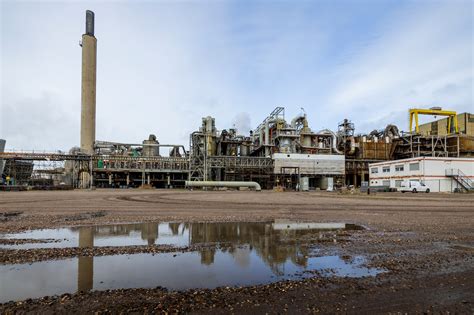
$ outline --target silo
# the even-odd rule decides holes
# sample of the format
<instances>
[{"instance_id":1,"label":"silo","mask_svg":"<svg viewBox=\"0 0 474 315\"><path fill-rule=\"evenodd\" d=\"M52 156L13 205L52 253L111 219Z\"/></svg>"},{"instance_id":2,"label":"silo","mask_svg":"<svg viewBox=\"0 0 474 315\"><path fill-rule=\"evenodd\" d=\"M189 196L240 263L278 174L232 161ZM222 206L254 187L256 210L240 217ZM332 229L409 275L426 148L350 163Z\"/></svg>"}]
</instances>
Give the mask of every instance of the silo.
<instances>
[{"instance_id":1,"label":"silo","mask_svg":"<svg viewBox=\"0 0 474 315\"><path fill-rule=\"evenodd\" d=\"M149 157L158 156L159 156L159 143L155 135L151 134L148 139L143 141L143 156Z\"/></svg>"}]
</instances>

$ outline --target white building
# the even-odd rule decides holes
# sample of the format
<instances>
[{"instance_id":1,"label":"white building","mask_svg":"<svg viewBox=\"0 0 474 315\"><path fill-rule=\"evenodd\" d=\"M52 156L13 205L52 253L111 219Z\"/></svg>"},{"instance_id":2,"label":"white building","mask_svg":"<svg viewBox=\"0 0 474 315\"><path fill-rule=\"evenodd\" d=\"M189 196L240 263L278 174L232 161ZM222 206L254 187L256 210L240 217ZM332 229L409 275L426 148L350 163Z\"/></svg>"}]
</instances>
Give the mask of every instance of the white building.
<instances>
[{"instance_id":1,"label":"white building","mask_svg":"<svg viewBox=\"0 0 474 315\"><path fill-rule=\"evenodd\" d=\"M290 154L282 153L274 153L272 157L274 161L274 173L279 175L282 171L282 168L298 168L300 174L311 175L336 175L343 176L345 171L345 156L343 155L310 154L288 153Z\"/></svg>"},{"instance_id":2,"label":"white building","mask_svg":"<svg viewBox=\"0 0 474 315\"><path fill-rule=\"evenodd\" d=\"M343 182L345 171L345 155L313 154L289 153L274 153L272 157L274 161L274 174L298 175L302 176L299 185L303 191L316 188L331 190L339 178Z\"/></svg>"},{"instance_id":3,"label":"white building","mask_svg":"<svg viewBox=\"0 0 474 315\"><path fill-rule=\"evenodd\" d=\"M369 176L370 186L383 186L393 188L400 188L402 181L418 181L422 182L429 187L431 192L452 192L456 189L464 190L467 189L474 189L474 158L459 158L437 157L419 157L407 159L374 163L369 165Z\"/></svg>"}]
</instances>

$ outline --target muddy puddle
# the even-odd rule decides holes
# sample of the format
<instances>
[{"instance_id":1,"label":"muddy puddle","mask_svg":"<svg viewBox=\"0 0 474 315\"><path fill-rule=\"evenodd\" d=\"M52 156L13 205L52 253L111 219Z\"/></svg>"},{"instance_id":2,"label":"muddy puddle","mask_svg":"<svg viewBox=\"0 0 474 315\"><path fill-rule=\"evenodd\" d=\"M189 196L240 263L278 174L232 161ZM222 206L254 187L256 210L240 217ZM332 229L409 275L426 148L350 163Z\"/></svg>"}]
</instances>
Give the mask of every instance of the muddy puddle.
<instances>
[{"instance_id":1,"label":"muddy puddle","mask_svg":"<svg viewBox=\"0 0 474 315\"><path fill-rule=\"evenodd\" d=\"M184 290L194 288L215 288L221 286L246 286L270 283L285 280L295 280L310 277L325 277L329 276L350 277L374 276L384 270L365 267L365 259L361 256L320 256L317 244L323 238L333 239L342 230L362 229L361 227L342 223L303 223L283 221L252 223L152 223L78 227L37 230L0 236L5 239L26 241L16 245L3 245L3 247L20 249L58 247L128 246L152 244L164 244L183 246L216 243L226 246L204 246L195 251L158 253L124 254L105 256L90 256L37 262L26 264L10 264L0 265L0 303L80 291L100 290L126 288L150 288L161 287L171 290ZM36 243L41 240L48 240L48 243Z\"/></svg>"},{"instance_id":2,"label":"muddy puddle","mask_svg":"<svg viewBox=\"0 0 474 315\"><path fill-rule=\"evenodd\" d=\"M84 257L28 264L6 265L0 266L0 302L14 301L80 291L100 290L126 288L150 288L161 287L171 290L182 290L194 288L213 288L221 286L245 286L263 284L290 279L300 279L317 276L343 276L352 277L373 276L382 271L377 269L363 267L364 261L363 257L342 258L338 256L308 257L306 252L297 246L278 249L263 245L258 247L244 246L229 250L204 250L195 252L175 253L122 255L95 257Z\"/></svg>"},{"instance_id":3,"label":"muddy puddle","mask_svg":"<svg viewBox=\"0 0 474 315\"><path fill-rule=\"evenodd\" d=\"M204 243L223 243L248 244L250 240L260 236L303 237L307 235L317 235L317 231L346 230L355 230L363 228L354 224L336 223L307 223L283 221L252 223L245 222L207 223L148 223L105 225L33 230L20 233L0 235L0 248L13 249L87 247L120 246L153 245L162 245L185 246Z\"/></svg>"}]
</instances>

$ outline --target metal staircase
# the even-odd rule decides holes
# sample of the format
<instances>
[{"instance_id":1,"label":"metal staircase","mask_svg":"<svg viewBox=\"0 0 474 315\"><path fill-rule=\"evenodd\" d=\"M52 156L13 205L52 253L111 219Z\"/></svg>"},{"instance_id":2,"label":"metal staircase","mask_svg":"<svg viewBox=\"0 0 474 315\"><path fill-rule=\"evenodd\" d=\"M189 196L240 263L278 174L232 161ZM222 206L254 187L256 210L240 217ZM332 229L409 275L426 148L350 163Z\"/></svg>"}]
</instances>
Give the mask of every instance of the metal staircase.
<instances>
[{"instance_id":1,"label":"metal staircase","mask_svg":"<svg viewBox=\"0 0 474 315\"><path fill-rule=\"evenodd\" d=\"M469 192L474 192L474 182L466 175L461 171L458 169L446 169L446 176L449 177L453 178L457 183L459 183L462 188Z\"/></svg>"}]
</instances>

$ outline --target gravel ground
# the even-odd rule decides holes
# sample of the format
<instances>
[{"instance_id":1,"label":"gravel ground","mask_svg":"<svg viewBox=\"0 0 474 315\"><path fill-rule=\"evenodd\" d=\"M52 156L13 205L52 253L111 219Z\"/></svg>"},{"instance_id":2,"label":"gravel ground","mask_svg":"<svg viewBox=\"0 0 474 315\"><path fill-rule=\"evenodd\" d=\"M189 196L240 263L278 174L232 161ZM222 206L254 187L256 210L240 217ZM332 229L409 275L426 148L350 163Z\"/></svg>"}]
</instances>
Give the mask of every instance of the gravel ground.
<instances>
[{"instance_id":1,"label":"gravel ground","mask_svg":"<svg viewBox=\"0 0 474 315\"><path fill-rule=\"evenodd\" d=\"M316 277L299 281L287 281L266 285L238 288L220 288L212 290L190 290L183 292L169 292L161 288L149 289L129 289L70 294L20 302L0 304L0 313L90 313L101 312L172 313L176 312L195 313L359 313L474 313L474 194L415 194L381 193L368 195L315 192L302 193L290 192L215 191L211 192L170 190L96 190L92 191L37 191L0 193L0 233L21 231L36 228L152 221L259 221L279 219L326 222L342 222L359 224L368 228L364 231L352 231L343 237L349 241L310 243L320 249L320 254L337 252L341 255L365 255L369 266L384 268L389 271L376 276L356 279L330 277L326 278ZM130 246L122 248L77 249L0 250L0 264L54 259L66 257L145 252L166 252L172 250L165 246ZM196 250L191 247L179 251Z\"/></svg>"}]
</instances>

